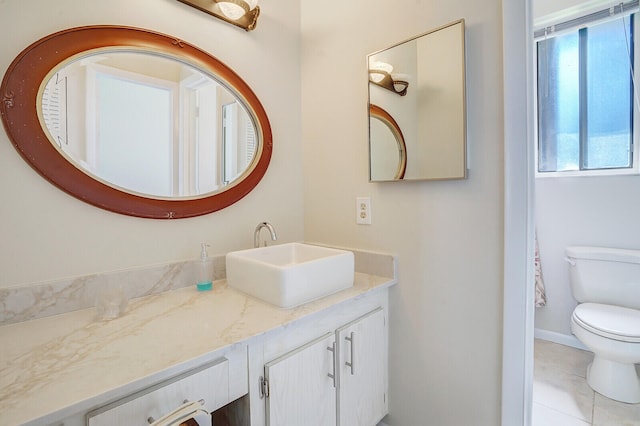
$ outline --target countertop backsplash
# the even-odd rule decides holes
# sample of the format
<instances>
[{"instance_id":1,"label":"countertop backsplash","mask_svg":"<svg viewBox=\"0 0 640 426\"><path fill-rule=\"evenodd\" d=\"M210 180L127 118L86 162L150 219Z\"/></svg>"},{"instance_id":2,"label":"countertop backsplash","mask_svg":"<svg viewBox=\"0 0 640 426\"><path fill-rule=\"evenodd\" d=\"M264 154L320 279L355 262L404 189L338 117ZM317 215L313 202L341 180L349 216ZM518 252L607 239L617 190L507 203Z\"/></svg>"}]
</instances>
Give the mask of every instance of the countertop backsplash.
<instances>
[{"instance_id":1,"label":"countertop backsplash","mask_svg":"<svg viewBox=\"0 0 640 426\"><path fill-rule=\"evenodd\" d=\"M87 308L94 306L99 289L105 286L121 286L128 299L136 298L179 289L195 284L194 273L194 261L182 261L164 264L96 274L0 289L0 326L64 313ZM355 255L355 271L393 278L395 277L396 267L394 257L385 254L358 250L352 250ZM214 263L214 280L226 279L225 255L212 256Z\"/></svg>"},{"instance_id":2,"label":"countertop backsplash","mask_svg":"<svg viewBox=\"0 0 640 426\"><path fill-rule=\"evenodd\" d=\"M178 289L195 284L194 273L194 261L182 261L172 263L83 276L21 286L0 289L0 326L88 308L94 306L99 288L106 286L118 286L122 288L127 298L131 299ZM214 256L214 280L226 279L225 255Z\"/></svg>"}]
</instances>

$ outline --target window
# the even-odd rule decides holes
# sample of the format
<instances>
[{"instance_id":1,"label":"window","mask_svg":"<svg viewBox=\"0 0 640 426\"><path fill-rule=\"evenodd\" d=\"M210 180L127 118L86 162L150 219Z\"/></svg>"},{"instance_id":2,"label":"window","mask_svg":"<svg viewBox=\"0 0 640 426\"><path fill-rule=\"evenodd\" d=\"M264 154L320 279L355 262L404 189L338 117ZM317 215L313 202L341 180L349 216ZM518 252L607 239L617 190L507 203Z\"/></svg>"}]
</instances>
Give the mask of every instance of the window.
<instances>
[{"instance_id":1,"label":"window","mask_svg":"<svg viewBox=\"0 0 640 426\"><path fill-rule=\"evenodd\" d=\"M585 171L625 169L632 172L634 165L634 134L633 50L634 25L632 15L565 31L554 37L541 36L537 41L537 100L538 172Z\"/></svg>"}]
</instances>

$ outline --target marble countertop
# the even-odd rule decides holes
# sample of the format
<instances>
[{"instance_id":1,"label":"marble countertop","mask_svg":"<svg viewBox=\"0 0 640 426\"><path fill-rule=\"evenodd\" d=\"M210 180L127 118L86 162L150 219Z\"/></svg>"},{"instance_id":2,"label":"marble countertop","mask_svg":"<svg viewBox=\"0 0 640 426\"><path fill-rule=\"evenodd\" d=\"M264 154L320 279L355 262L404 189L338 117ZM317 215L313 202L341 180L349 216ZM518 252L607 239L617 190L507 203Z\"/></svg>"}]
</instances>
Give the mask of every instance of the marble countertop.
<instances>
[{"instance_id":1,"label":"marble countertop","mask_svg":"<svg viewBox=\"0 0 640 426\"><path fill-rule=\"evenodd\" d=\"M195 367L238 344L245 344L252 339L318 312L395 284L395 279L356 272L354 287L292 309L282 309L227 287L225 280L217 281L212 292L198 292L192 287L131 300L124 315L111 321L97 321L95 309L86 309L50 317L0 326L0 425L47 424L92 408L103 401L126 394L142 385L153 383Z\"/></svg>"}]
</instances>

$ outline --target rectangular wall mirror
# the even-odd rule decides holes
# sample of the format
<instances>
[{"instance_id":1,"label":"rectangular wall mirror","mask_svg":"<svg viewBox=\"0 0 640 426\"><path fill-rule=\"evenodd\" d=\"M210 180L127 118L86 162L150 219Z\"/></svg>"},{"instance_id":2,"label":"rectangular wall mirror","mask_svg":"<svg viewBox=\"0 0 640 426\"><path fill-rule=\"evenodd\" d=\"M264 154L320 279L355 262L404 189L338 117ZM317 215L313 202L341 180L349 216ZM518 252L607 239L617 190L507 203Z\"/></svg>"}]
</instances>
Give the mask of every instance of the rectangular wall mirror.
<instances>
[{"instance_id":1,"label":"rectangular wall mirror","mask_svg":"<svg viewBox=\"0 0 640 426\"><path fill-rule=\"evenodd\" d=\"M465 34L464 20L459 20L367 56L369 80L369 131L370 181L428 180L461 179L466 178Z\"/></svg>"}]
</instances>

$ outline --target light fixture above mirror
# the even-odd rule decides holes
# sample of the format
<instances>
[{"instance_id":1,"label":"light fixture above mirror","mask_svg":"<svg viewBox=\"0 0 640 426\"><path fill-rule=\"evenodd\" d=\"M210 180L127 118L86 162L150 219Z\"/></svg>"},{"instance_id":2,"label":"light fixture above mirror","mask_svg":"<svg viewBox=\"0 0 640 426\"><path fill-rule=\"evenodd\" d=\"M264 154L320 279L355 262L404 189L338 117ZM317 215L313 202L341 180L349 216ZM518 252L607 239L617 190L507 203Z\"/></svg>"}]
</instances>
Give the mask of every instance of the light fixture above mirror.
<instances>
[{"instance_id":1,"label":"light fixture above mirror","mask_svg":"<svg viewBox=\"0 0 640 426\"><path fill-rule=\"evenodd\" d=\"M183 3L187 4L226 22L239 27L247 31L253 30L256 26L258 17L260 13L260 9L258 5L258 0L177 0Z\"/></svg>"},{"instance_id":2,"label":"light fixture above mirror","mask_svg":"<svg viewBox=\"0 0 640 426\"><path fill-rule=\"evenodd\" d=\"M392 92L401 96L405 96L406 94L409 83L401 75L391 74L394 69L392 65L385 62L377 61L372 61L369 67L369 80L373 83Z\"/></svg>"}]
</instances>

